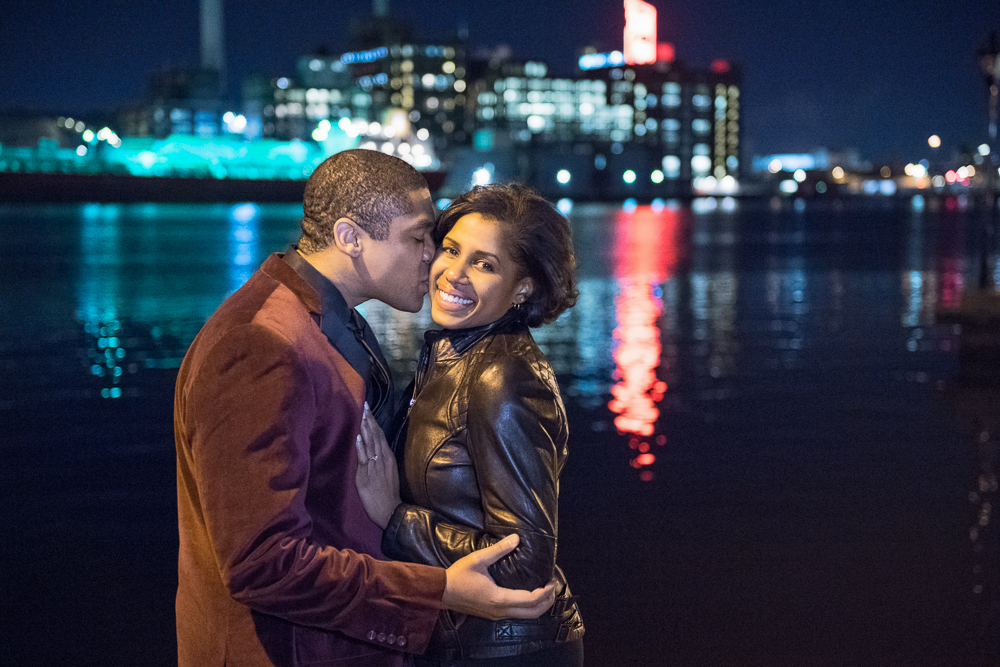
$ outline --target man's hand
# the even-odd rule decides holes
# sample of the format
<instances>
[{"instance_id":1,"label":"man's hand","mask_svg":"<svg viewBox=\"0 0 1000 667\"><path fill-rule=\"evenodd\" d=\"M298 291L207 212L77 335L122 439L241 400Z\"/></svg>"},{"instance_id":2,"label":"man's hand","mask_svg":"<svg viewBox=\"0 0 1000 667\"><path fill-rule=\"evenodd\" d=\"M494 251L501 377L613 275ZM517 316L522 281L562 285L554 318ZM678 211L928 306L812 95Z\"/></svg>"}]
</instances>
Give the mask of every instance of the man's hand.
<instances>
[{"instance_id":1,"label":"man's hand","mask_svg":"<svg viewBox=\"0 0 1000 667\"><path fill-rule=\"evenodd\" d=\"M512 534L492 546L474 552L460 559L446 570L446 586L442 602L444 607L458 612L494 620L505 618L519 618L530 619L538 617L553 605L555 582L551 582L543 588L528 591L499 588L488 574L489 566L515 549L519 541L518 535Z\"/></svg>"}]
</instances>

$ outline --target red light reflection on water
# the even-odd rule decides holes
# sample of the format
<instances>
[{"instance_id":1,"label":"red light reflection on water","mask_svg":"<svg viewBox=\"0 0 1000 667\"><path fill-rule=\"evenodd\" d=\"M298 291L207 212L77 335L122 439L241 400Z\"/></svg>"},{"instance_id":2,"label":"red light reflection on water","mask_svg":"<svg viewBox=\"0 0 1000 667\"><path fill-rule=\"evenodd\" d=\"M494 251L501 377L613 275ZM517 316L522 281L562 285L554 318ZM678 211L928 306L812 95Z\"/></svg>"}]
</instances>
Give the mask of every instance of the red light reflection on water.
<instances>
[{"instance_id":1,"label":"red light reflection on water","mask_svg":"<svg viewBox=\"0 0 1000 667\"><path fill-rule=\"evenodd\" d=\"M629 465L639 470L641 481L650 481L654 478L650 466L657 460L650 443L662 446L666 441L665 436L655 434L659 411L658 405L667 390L667 384L655 375L661 359L660 330L656 323L664 307L659 287L671 274L678 260L677 233L680 227L679 211L674 207L655 211L650 207L640 207L631 212L620 211L614 220L613 251L615 276L619 284L619 294L615 300L617 326L612 333L617 344L613 356L616 363L615 384L611 389L613 398L607 406L617 415L614 422L618 432L629 435L629 447L636 452Z\"/></svg>"},{"instance_id":2,"label":"red light reflection on water","mask_svg":"<svg viewBox=\"0 0 1000 667\"><path fill-rule=\"evenodd\" d=\"M938 305L947 309L957 309L960 305L962 294L964 290L964 244L967 231L964 224L965 218L960 214L958 200L954 197L950 197L945 200L945 210L937 239L938 253L937 261L940 284L940 301Z\"/></svg>"},{"instance_id":3,"label":"red light reflection on water","mask_svg":"<svg viewBox=\"0 0 1000 667\"><path fill-rule=\"evenodd\" d=\"M609 408L618 415L614 421L618 431L647 437L653 435L655 422L659 414L656 404L661 400L667 388L665 383L656 378L656 369L659 365L661 348L656 322L662 309L662 300L654 296L653 287L647 283L625 283L615 301L617 325L613 333L617 346L614 352L617 375L621 380L610 389L614 398L609 404Z\"/></svg>"}]
</instances>

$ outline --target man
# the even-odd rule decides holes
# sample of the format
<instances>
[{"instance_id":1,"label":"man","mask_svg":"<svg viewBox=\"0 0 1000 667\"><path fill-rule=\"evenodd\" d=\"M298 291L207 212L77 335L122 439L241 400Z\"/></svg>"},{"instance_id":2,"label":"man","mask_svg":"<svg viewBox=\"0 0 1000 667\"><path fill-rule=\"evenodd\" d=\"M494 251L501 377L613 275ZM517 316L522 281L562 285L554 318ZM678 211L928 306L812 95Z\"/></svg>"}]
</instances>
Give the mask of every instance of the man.
<instances>
[{"instance_id":1,"label":"man","mask_svg":"<svg viewBox=\"0 0 1000 667\"><path fill-rule=\"evenodd\" d=\"M306 185L300 246L268 258L257 272L215 312L192 343L179 372L175 401L180 551L176 606L179 664L192 667L321 664L380 666L401 665L425 647L441 607L489 618L538 616L552 604L551 586L531 592L500 589L489 579L485 568L513 549L517 540L504 541L461 560L448 569L384 561L380 550L381 530L366 516L354 481L359 467L355 445L365 401L383 422L391 411L391 383L379 345L354 306L374 298L412 313L421 308L434 248L429 234L436 219L425 180L405 162L374 151L353 150L334 155L319 166Z\"/></svg>"}]
</instances>

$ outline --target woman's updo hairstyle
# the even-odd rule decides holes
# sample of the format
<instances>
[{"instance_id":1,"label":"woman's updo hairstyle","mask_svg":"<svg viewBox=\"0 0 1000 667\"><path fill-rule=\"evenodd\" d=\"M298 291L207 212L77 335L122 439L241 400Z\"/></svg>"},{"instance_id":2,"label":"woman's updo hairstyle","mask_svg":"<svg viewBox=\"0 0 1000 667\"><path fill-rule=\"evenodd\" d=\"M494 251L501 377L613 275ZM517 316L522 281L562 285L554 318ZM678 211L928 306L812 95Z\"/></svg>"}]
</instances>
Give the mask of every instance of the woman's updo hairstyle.
<instances>
[{"instance_id":1,"label":"woman's updo hairstyle","mask_svg":"<svg viewBox=\"0 0 1000 667\"><path fill-rule=\"evenodd\" d=\"M512 183L477 186L454 200L441 215L435 230L435 241L438 246L457 221L466 215L476 214L499 223L503 247L517 266L521 277L530 277L533 281L533 291L520 308L525 323L532 328L552 322L563 312L575 305L578 295L576 284L576 265L569 222L547 201L530 188L522 184Z\"/></svg>"}]
</instances>

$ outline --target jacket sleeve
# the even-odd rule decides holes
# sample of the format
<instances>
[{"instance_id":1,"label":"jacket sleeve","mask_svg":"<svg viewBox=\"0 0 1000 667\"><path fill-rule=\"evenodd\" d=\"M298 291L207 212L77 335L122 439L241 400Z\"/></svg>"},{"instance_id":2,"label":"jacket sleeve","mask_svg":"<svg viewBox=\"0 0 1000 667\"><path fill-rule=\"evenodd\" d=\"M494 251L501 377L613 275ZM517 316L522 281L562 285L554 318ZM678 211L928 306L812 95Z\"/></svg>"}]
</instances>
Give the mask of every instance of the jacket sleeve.
<instances>
[{"instance_id":1,"label":"jacket sleeve","mask_svg":"<svg viewBox=\"0 0 1000 667\"><path fill-rule=\"evenodd\" d=\"M345 409L353 403L345 388L343 406L318 404L312 374L333 372L328 365L302 359L301 350L280 334L262 325L251 324L233 328L205 351L189 382L180 416L190 441L189 468L196 483L183 486L201 495L196 503L223 581L233 598L253 609L297 624L335 631L370 642L373 619L385 624L385 631L410 638L403 651L423 651L438 613L446 576L441 569L383 561L313 539L312 519L305 503L314 457L312 438L318 410ZM355 423L346 416L341 422L345 432Z\"/></svg>"},{"instance_id":2,"label":"jacket sleeve","mask_svg":"<svg viewBox=\"0 0 1000 667\"><path fill-rule=\"evenodd\" d=\"M473 374L468 396L467 447L479 487L485 531L446 523L441 516L428 509L406 504L399 506L391 518L383 539L383 549L390 557L437 565L447 565L475 550L489 545L516 531L520 537L519 548L490 567L490 573L497 584L504 587L530 590L545 585L553 576L556 552L558 480L567 435L565 414L553 380L547 384L540 375L541 370L518 355L503 360Z\"/></svg>"}]
</instances>

